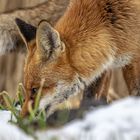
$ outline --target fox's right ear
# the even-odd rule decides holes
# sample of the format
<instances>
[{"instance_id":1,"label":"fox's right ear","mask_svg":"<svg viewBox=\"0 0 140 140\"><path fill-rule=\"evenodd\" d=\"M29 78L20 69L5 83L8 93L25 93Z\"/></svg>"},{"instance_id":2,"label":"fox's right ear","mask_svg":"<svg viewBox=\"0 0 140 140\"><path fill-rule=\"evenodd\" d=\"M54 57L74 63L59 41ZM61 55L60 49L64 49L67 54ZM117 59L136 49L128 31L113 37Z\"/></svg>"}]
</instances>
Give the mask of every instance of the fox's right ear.
<instances>
[{"instance_id":1,"label":"fox's right ear","mask_svg":"<svg viewBox=\"0 0 140 140\"><path fill-rule=\"evenodd\" d=\"M24 41L27 47L28 45L28 43L34 39L35 39L36 35L36 29L37 31L36 27L33 26L18 18L16 18L15 21L17 26L19 30L19 32Z\"/></svg>"}]
</instances>

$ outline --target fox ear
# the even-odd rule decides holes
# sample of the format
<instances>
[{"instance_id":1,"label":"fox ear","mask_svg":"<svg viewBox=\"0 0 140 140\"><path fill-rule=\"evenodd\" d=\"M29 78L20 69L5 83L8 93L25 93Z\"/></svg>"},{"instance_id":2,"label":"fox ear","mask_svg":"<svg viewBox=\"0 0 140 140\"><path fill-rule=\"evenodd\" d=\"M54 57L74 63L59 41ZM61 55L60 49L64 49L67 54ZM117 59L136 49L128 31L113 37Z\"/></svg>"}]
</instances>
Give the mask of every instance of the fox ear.
<instances>
[{"instance_id":1,"label":"fox ear","mask_svg":"<svg viewBox=\"0 0 140 140\"><path fill-rule=\"evenodd\" d=\"M60 50L61 46L62 48L60 37L58 32L46 21L41 21L38 27L37 32L37 45L40 50L43 51L43 56L44 54L47 58L47 59L53 54L55 53L53 52L60 52L57 50Z\"/></svg>"},{"instance_id":2,"label":"fox ear","mask_svg":"<svg viewBox=\"0 0 140 140\"><path fill-rule=\"evenodd\" d=\"M33 25L28 24L24 21L18 18L16 18L15 21L19 30L20 33L23 39L26 44L27 45L31 40L35 39L36 35L36 27L32 26Z\"/></svg>"}]
</instances>

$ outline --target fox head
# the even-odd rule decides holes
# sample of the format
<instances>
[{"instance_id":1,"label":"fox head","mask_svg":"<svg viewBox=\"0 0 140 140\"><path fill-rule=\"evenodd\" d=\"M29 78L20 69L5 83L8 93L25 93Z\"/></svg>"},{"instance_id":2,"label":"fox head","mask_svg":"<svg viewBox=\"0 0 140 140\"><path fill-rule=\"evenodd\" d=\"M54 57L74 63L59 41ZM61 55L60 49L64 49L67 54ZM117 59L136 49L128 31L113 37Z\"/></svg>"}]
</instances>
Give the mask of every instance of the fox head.
<instances>
[{"instance_id":1,"label":"fox head","mask_svg":"<svg viewBox=\"0 0 140 140\"><path fill-rule=\"evenodd\" d=\"M19 19L16 19L16 23L20 34L24 41L27 47L27 53L24 70L24 84L26 91L25 101L23 106L22 109L21 115L24 116L28 113L28 104L31 100L33 104L35 99L37 95L42 80L44 80L39 108L42 109L46 109L46 110L49 116L56 109L57 105L61 103L67 99L72 95L76 93L78 93L81 88L80 86L81 80L78 76L75 70L70 63L69 56L69 51L66 43L61 39L60 35L48 22L43 20L39 24L37 28Z\"/></svg>"}]
</instances>

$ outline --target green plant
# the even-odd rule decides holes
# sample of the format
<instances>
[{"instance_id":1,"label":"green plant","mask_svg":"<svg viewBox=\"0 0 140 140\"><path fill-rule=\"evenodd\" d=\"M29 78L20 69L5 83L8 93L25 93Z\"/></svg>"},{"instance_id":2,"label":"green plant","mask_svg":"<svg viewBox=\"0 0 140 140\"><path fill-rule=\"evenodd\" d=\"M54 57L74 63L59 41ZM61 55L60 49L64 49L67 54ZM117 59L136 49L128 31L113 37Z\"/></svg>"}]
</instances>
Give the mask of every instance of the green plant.
<instances>
[{"instance_id":1,"label":"green plant","mask_svg":"<svg viewBox=\"0 0 140 140\"><path fill-rule=\"evenodd\" d=\"M0 95L2 98L4 102L4 106L3 104L0 104L0 110L8 110L12 112L12 114L11 119L10 122L15 124L17 125L23 130L27 133L32 135L34 134L34 130L38 129L42 129L47 128L46 121L46 114L44 110L40 110L42 111L38 112L39 103L41 95L42 87L40 88L38 93L36 97L34 106L32 107L31 103L29 103L29 116L25 118L22 118L20 115L21 106L23 105L24 99L25 90L22 84L20 83L18 86L16 96L17 94L17 101L16 101L11 98L10 97L7 92L3 91ZM13 116L17 119L12 119L14 117L12 117ZM18 106L17 104L18 101Z\"/></svg>"}]
</instances>

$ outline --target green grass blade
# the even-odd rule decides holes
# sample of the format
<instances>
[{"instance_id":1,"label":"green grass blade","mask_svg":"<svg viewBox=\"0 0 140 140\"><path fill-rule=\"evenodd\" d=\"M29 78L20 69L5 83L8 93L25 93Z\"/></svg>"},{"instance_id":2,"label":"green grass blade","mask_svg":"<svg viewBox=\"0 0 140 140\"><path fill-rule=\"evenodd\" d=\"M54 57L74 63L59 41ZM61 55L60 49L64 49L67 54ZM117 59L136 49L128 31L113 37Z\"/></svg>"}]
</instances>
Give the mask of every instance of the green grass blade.
<instances>
[{"instance_id":1,"label":"green grass blade","mask_svg":"<svg viewBox=\"0 0 140 140\"><path fill-rule=\"evenodd\" d=\"M24 100L25 90L22 83L21 82L18 86L17 90L17 94L18 102L19 100L21 107L23 104Z\"/></svg>"}]
</instances>

